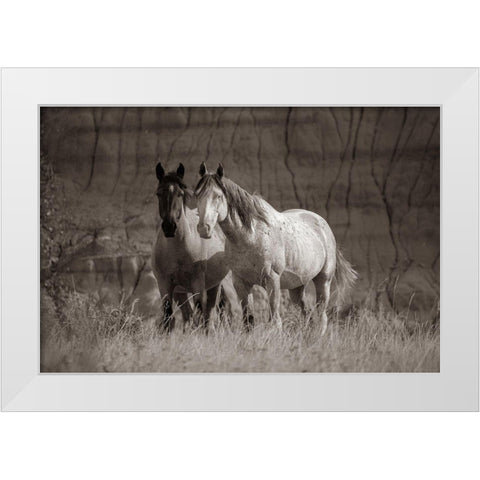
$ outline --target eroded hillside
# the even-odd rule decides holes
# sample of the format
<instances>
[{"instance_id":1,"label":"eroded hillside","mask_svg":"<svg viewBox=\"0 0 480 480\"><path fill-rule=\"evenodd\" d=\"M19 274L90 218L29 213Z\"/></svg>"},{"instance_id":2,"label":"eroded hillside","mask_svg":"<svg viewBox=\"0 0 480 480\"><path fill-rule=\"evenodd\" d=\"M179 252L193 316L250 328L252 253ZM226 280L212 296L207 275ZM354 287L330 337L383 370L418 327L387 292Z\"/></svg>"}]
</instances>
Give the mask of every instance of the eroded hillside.
<instances>
[{"instance_id":1,"label":"eroded hillside","mask_svg":"<svg viewBox=\"0 0 480 480\"><path fill-rule=\"evenodd\" d=\"M203 160L212 169L221 161L226 175L249 191L259 193L278 210L301 207L319 213L329 222L346 257L355 265L360 275L355 294L356 300L384 301L399 308L433 308L439 297L440 157L439 108L249 108L83 108L42 108L41 119L42 202L42 266L45 274L54 265L59 272L78 273L80 280L110 292L119 292L153 302L156 296L148 258L158 219L154 168L159 158L167 169L174 169L180 161L186 166L186 183L192 186L196 183L198 167ZM45 172L55 181L47 182Z\"/></svg>"}]
</instances>

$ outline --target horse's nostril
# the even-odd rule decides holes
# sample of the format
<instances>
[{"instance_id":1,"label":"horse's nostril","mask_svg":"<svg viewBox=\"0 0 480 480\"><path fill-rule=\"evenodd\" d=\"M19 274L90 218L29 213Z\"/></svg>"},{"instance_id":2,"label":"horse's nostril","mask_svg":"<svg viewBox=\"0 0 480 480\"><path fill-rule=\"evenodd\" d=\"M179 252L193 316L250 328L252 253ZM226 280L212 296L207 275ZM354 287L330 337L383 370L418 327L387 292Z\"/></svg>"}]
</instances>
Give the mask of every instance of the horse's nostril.
<instances>
[{"instance_id":1,"label":"horse's nostril","mask_svg":"<svg viewBox=\"0 0 480 480\"><path fill-rule=\"evenodd\" d=\"M162 225L162 229L166 237L173 237L176 231L177 227L175 223L165 222L163 222Z\"/></svg>"},{"instance_id":2,"label":"horse's nostril","mask_svg":"<svg viewBox=\"0 0 480 480\"><path fill-rule=\"evenodd\" d=\"M210 227L208 224L198 224L197 226L197 230L201 237L204 238L209 237L210 235L211 228Z\"/></svg>"}]
</instances>

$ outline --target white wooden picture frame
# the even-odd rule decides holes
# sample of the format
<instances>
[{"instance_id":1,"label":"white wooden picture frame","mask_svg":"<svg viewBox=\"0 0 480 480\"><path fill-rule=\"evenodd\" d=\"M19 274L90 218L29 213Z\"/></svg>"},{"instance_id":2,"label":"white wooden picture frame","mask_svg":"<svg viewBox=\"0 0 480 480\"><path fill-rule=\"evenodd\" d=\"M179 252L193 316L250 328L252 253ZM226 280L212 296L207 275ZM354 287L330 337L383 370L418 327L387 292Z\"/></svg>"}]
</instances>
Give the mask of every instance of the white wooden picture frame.
<instances>
[{"instance_id":1,"label":"white wooden picture frame","mask_svg":"<svg viewBox=\"0 0 480 480\"><path fill-rule=\"evenodd\" d=\"M478 410L478 111L478 69L404 69L3 69L2 77L2 409L8 411L326 411L401 411ZM39 105L193 105L280 105L349 106L358 105L441 106L441 346L440 373L358 374L349 373L283 374L40 374L39 366Z\"/></svg>"}]
</instances>

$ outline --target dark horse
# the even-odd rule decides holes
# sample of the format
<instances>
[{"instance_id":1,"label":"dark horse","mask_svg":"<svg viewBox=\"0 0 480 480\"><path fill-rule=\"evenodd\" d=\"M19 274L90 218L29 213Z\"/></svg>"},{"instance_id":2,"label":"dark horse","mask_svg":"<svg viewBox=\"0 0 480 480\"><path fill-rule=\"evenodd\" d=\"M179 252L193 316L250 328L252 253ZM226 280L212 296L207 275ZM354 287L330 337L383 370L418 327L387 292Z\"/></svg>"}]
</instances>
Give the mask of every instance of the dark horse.
<instances>
[{"instance_id":1,"label":"dark horse","mask_svg":"<svg viewBox=\"0 0 480 480\"><path fill-rule=\"evenodd\" d=\"M169 332L174 326L174 319L172 301L177 301L181 308L185 325L193 313L189 301L189 293L193 296L197 307L203 315L204 325L207 326L210 313L215 305L219 288L222 280L225 294L230 303L233 301L235 294L224 256L225 238L220 228L216 227L211 240L206 241L200 238L197 231L198 216L193 195L183 181L185 169L181 162L176 171L166 173L159 162L156 167L156 174L158 181L157 195L160 216L162 220L161 227L157 233L152 255L152 266L159 290L164 299L164 315L163 326Z\"/></svg>"}]
</instances>

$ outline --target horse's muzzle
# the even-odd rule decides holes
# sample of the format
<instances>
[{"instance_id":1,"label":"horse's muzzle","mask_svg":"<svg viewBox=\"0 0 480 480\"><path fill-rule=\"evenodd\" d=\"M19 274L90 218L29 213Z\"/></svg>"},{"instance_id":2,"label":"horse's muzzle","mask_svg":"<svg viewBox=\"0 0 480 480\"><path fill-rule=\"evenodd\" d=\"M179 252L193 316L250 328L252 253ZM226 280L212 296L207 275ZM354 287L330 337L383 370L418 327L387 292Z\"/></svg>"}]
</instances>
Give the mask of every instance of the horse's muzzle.
<instances>
[{"instance_id":1,"label":"horse's muzzle","mask_svg":"<svg viewBox=\"0 0 480 480\"><path fill-rule=\"evenodd\" d=\"M206 224L198 224L197 226L197 230L201 238L207 239L211 238L213 229L212 228L210 225Z\"/></svg>"},{"instance_id":2,"label":"horse's muzzle","mask_svg":"<svg viewBox=\"0 0 480 480\"><path fill-rule=\"evenodd\" d=\"M162 222L162 229L164 233L165 237L166 237L170 238L175 236L175 234L177 227L175 223L167 222L163 221L165 222Z\"/></svg>"}]
</instances>

